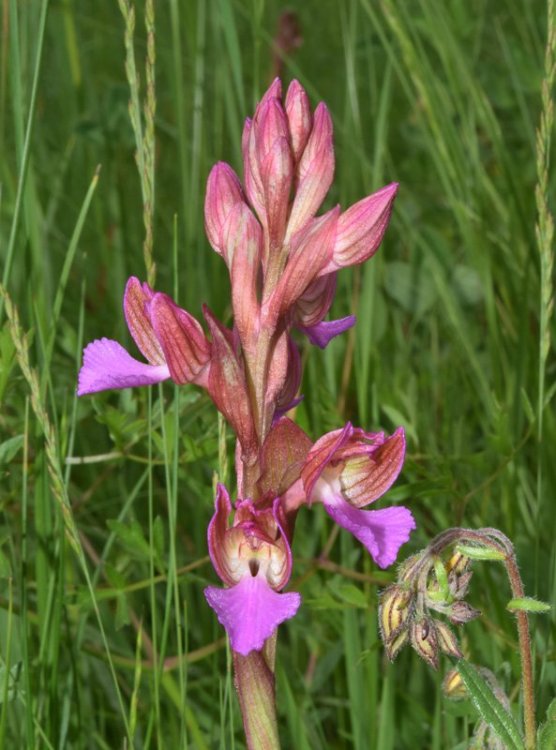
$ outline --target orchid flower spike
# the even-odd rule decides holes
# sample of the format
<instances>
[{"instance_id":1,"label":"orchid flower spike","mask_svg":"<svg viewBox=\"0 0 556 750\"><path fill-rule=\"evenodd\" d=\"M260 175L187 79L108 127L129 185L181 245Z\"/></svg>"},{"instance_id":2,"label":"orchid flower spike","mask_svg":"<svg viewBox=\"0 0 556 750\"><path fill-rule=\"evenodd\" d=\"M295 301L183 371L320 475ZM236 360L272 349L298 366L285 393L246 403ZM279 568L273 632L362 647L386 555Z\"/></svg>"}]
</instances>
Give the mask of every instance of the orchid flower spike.
<instances>
[{"instance_id":1,"label":"orchid flower spike","mask_svg":"<svg viewBox=\"0 0 556 750\"><path fill-rule=\"evenodd\" d=\"M289 580L292 562L289 543L278 519L278 499L270 509L258 510L250 500L241 500L236 503L233 525L228 528L228 519L232 511L232 505L226 488L219 483L215 504L215 512L208 529L208 543L210 556L215 570L228 588L208 587L204 591L207 601L228 633L232 649L243 656L262 649L266 640L272 635L279 624L295 615L300 605L301 597L296 592L280 593Z\"/></svg>"},{"instance_id":2,"label":"orchid flower spike","mask_svg":"<svg viewBox=\"0 0 556 750\"><path fill-rule=\"evenodd\" d=\"M351 315L335 321L324 321L334 298L337 271L341 268L362 263L371 257L378 248L388 225L398 184L391 183L342 212L337 206L323 215L317 215L331 185L335 166L332 119L325 103L320 103L312 113L306 93L298 81L291 82L283 102L281 82L277 78L263 96L252 118L246 121L243 136L244 185L230 166L222 162L215 165L208 178L205 206L205 225L210 244L224 259L230 271L234 314L243 346L249 352L265 327L268 333L282 325L286 328L297 327L316 345L324 348L330 340L353 325L356 319Z\"/></svg>"},{"instance_id":3,"label":"orchid flower spike","mask_svg":"<svg viewBox=\"0 0 556 750\"><path fill-rule=\"evenodd\" d=\"M154 292L147 283L142 283L132 276L127 283L124 295L123 306L128 328L137 346L149 364L144 363L132 357L118 342L105 338L93 341L84 350L83 365L79 373L77 394L80 396L105 390L155 384L170 378L179 384L194 383L207 386L211 348L198 321L187 312L179 307L166 294Z\"/></svg>"},{"instance_id":4,"label":"orchid flower spike","mask_svg":"<svg viewBox=\"0 0 556 750\"><path fill-rule=\"evenodd\" d=\"M322 502L327 513L341 526L353 534L367 549L378 566L385 569L395 561L400 547L409 540L410 533L416 526L411 512L403 506L390 507L379 510L366 511L360 509L381 497L395 481L402 467L405 453L405 438L403 428L398 428L391 437L385 437L383 433L368 433L348 423L344 428L326 434L314 444L307 457L301 475L308 503Z\"/></svg>"}]
</instances>

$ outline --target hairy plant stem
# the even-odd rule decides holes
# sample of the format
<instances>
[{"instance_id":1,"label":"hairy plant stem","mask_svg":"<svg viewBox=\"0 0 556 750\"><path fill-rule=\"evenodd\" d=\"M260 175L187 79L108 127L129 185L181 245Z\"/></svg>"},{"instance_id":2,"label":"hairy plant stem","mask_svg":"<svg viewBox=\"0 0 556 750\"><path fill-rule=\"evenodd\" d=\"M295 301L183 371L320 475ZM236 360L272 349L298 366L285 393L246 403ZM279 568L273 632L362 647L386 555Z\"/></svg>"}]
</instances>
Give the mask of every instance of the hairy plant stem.
<instances>
[{"instance_id":1,"label":"hairy plant stem","mask_svg":"<svg viewBox=\"0 0 556 750\"><path fill-rule=\"evenodd\" d=\"M523 712L526 750L533 750L536 746L536 726L534 692L533 671L531 645L527 612L518 610L516 613L520 655L522 670ZM513 598L522 598L524 594L524 589L513 550L511 555L507 557L504 562L512 590Z\"/></svg>"},{"instance_id":2,"label":"hairy plant stem","mask_svg":"<svg viewBox=\"0 0 556 750\"><path fill-rule=\"evenodd\" d=\"M469 543L487 548L500 554L508 576L513 598L524 598L524 588L518 567L514 549L510 540L499 530L491 528L485 528L478 530L459 528L452 528L441 533L430 543L428 549L432 555L437 555L448 547L458 543ZM535 750L536 744L536 725L531 640L529 630L527 612L518 609L515 614L517 620L518 640L522 673L523 709L523 717L526 750ZM416 574L428 576L427 556L425 556Z\"/></svg>"},{"instance_id":3,"label":"hairy plant stem","mask_svg":"<svg viewBox=\"0 0 556 750\"><path fill-rule=\"evenodd\" d=\"M280 746L276 716L275 695L274 661L273 656L276 634L270 638L262 651L253 651L245 657L235 652L233 656L235 685L239 698L247 744L249 750L279 750Z\"/></svg>"}]
</instances>

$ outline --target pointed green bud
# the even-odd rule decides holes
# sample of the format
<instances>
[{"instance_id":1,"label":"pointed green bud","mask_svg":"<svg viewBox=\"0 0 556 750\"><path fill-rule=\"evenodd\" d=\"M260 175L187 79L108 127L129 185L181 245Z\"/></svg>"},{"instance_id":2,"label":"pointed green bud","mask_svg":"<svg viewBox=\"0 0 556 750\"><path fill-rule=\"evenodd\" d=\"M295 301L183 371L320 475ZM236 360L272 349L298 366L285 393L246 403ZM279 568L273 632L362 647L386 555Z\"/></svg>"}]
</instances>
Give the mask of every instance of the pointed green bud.
<instances>
[{"instance_id":1,"label":"pointed green bud","mask_svg":"<svg viewBox=\"0 0 556 750\"><path fill-rule=\"evenodd\" d=\"M548 613L551 609L551 605L547 603L540 601L530 597L513 598L507 605L507 609L512 612L523 611L530 613Z\"/></svg>"},{"instance_id":2,"label":"pointed green bud","mask_svg":"<svg viewBox=\"0 0 556 750\"><path fill-rule=\"evenodd\" d=\"M427 602L436 609L438 608L433 605L444 604L448 601L452 601L454 599L451 596L449 591L447 592L443 591L437 581L430 584L426 591L426 598Z\"/></svg>"},{"instance_id":3,"label":"pointed green bud","mask_svg":"<svg viewBox=\"0 0 556 750\"><path fill-rule=\"evenodd\" d=\"M493 561L502 561L506 559L506 555L502 552L482 545L461 545L457 545L456 550L472 560Z\"/></svg>"},{"instance_id":4,"label":"pointed green bud","mask_svg":"<svg viewBox=\"0 0 556 750\"><path fill-rule=\"evenodd\" d=\"M450 592L448 578L448 574L444 563L440 557L435 556L433 562L436 579L438 583L438 594L442 597L442 601L449 601L451 597Z\"/></svg>"}]
</instances>

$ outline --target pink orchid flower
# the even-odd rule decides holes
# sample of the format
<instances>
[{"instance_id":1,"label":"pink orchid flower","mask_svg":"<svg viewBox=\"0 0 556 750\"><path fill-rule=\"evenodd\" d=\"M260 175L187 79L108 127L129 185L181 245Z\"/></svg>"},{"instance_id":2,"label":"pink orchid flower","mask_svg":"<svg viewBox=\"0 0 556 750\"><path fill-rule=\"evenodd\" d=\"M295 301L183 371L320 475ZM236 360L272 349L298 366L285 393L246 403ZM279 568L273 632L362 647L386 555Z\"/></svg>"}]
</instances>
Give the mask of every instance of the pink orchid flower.
<instances>
[{"instance_id":1,"label":"pink orchid flower","mask_svg":"<svg viewBox=\"0 0 556 750\"><path fill-rule=\"evenodd\" d=\"M398 476L403 464L405 452L405 438L403 429L399 428L388 438L382 433L368 433L348 423L344 428L326 434L315 443L308 455L301 473L303 485L308 502L322 502L327 513L341 526L353 534L367 549L377 564L384 569L395 562L400 546L409 540L410 532L416 527L411 511L402 506L368 511L360 509L381 497L391 486Z\"/></svg>"},{"instance_id":2,"label":"pink orchid flower","mask_svg":"<svg viewBox=\"0 0 556 750\"><path fill-rule=\"evenodd\" d=\"M279 593L288 582L291 572L291 553L289 543L278 519L278 499L271 508L259 511L249 499L236 502L233 526L229 527L227 521L233 509L226 488L220 484L217 490L214 515L208 528L208 547L214 568L228 588L206 587L205 594L207 601L228 633L233 650L244 656L255 650L260 650L281 623L295 615L302 599L297 592Z\"/></svg>"},{"instance_id":3,"label":"pink orchid flower","mask_svg":"<svg viewBox=\"0 0 556 750\"><path fill-rule=\"evenodd\" d=\"M187 312L179 307L166 294L154 292L149 285L132 276L128 281L125 289L123 305L128 328L137 346L149 364L144 363L132 357L118 342L105 338L93 341L84 350L83 365L79 373L77 394L80 396L109 389L116 389L154 384L171 378L178 384L193 382L206 386L208 373L211 348L198 321Z\"/></svg>"}]
</instances>

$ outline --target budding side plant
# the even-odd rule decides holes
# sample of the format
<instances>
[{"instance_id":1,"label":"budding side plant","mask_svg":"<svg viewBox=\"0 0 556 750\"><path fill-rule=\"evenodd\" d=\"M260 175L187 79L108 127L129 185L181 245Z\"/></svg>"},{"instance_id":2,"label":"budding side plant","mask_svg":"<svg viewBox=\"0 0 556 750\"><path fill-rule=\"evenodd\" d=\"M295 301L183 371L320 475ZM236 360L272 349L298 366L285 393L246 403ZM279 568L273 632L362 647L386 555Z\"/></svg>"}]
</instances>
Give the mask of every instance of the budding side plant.
<instances>
[{"instance_id":1,"label":"budding side plant","mask_svg":"<svg viewBox=\"0 0 556 750\"><path fill-rule=\"evenodd\" d=\"M313 440L288 415L301 399L302 365L293 330L321 349L356 323L354 316L326 321L334 296L338 271L370 260L379 247L390 219L398 184L388 185L342 212L338 206L317 216L333 180L334 164L331 116L323 102L312 112L303 86L293 80L283 100L281 83L277 78L266 92L243 130L243 182L228 164L218 162L209 174L205 202L205 228L210 245L224 260L230 276L233 325L227 328L205 305L203 313L207 328L168 296L134 277L128 280L122 302L130 334L146 362L135 359L118 342L102 338L86 346L78 386L79 396L105 390L150 385L170 379L179 385L192 384L204 388L235 434L235 501L223 484L217 486L214 514L208 526L208 551L221 585L207 586L205 599L228 634L233 656L235 680L249 749L279 748L275 700L275 658L278 626L296 615L302 601L299 593L287 590L294 560L292 549L296 517L301 508L322 505L326 514L363 544L379 568L391 566L416 525L410 510L401 506L365 510L387 492L402 470L406 440L401 426L390 436L348 424ZM443 555L448 545L468 544L475 550L492 549L510 567L514 552L499 532L450 530L401 566L398 581L383 593L380 610L381 633L388 654L392 660L407 642L432 666L437 667L440 650L462 664L462 653L452 630L437 614L454 623L463 623L479 614L466 601L472 554L459 548L447 560ZM511 578L520 628L520 645L530 650L523 593ZM534 712L527 703L526 748L535 729ZM498 729L482 714L486 728L481 730L486 743ZM459 672L470 692L474 680ZM524 664L524 692L528 689ZM511 737L521 739L517 727Z\"/></svg>"},{"instance_id":2,"label":"budding side plant","mask_svg":"<svg viewBox=\"0 0 556 750\"><path fill-rule=\"evenodd\" d=\"M443 682L444 694L451 699L471 698L481 718L468 748L476 750L550 750L556 748L556 699L549 708L546 723L537 731L535 708L532 650L527 613L542 613L550 610L550 606L537 600L526 597L512 543L501 531L491 528L477 529L451 528L441 533L423 550L399 564L397 581L382 592L379 608L380 633L389 658L393 661L404 646L408 643L428 665L437 670L441 652L450 657L456 666L448 671ZM442 617L452 625L460 626L480 616L481 612L466 601L473 573L472 566L477 561L499 562L504 565L509 581L512 597L506 608L516 616L520 659L523 712L523 733L514 717L510 700L492 672L484 667L475 667L466 660L455 633Z\"/></svg>"}]
</instances>

